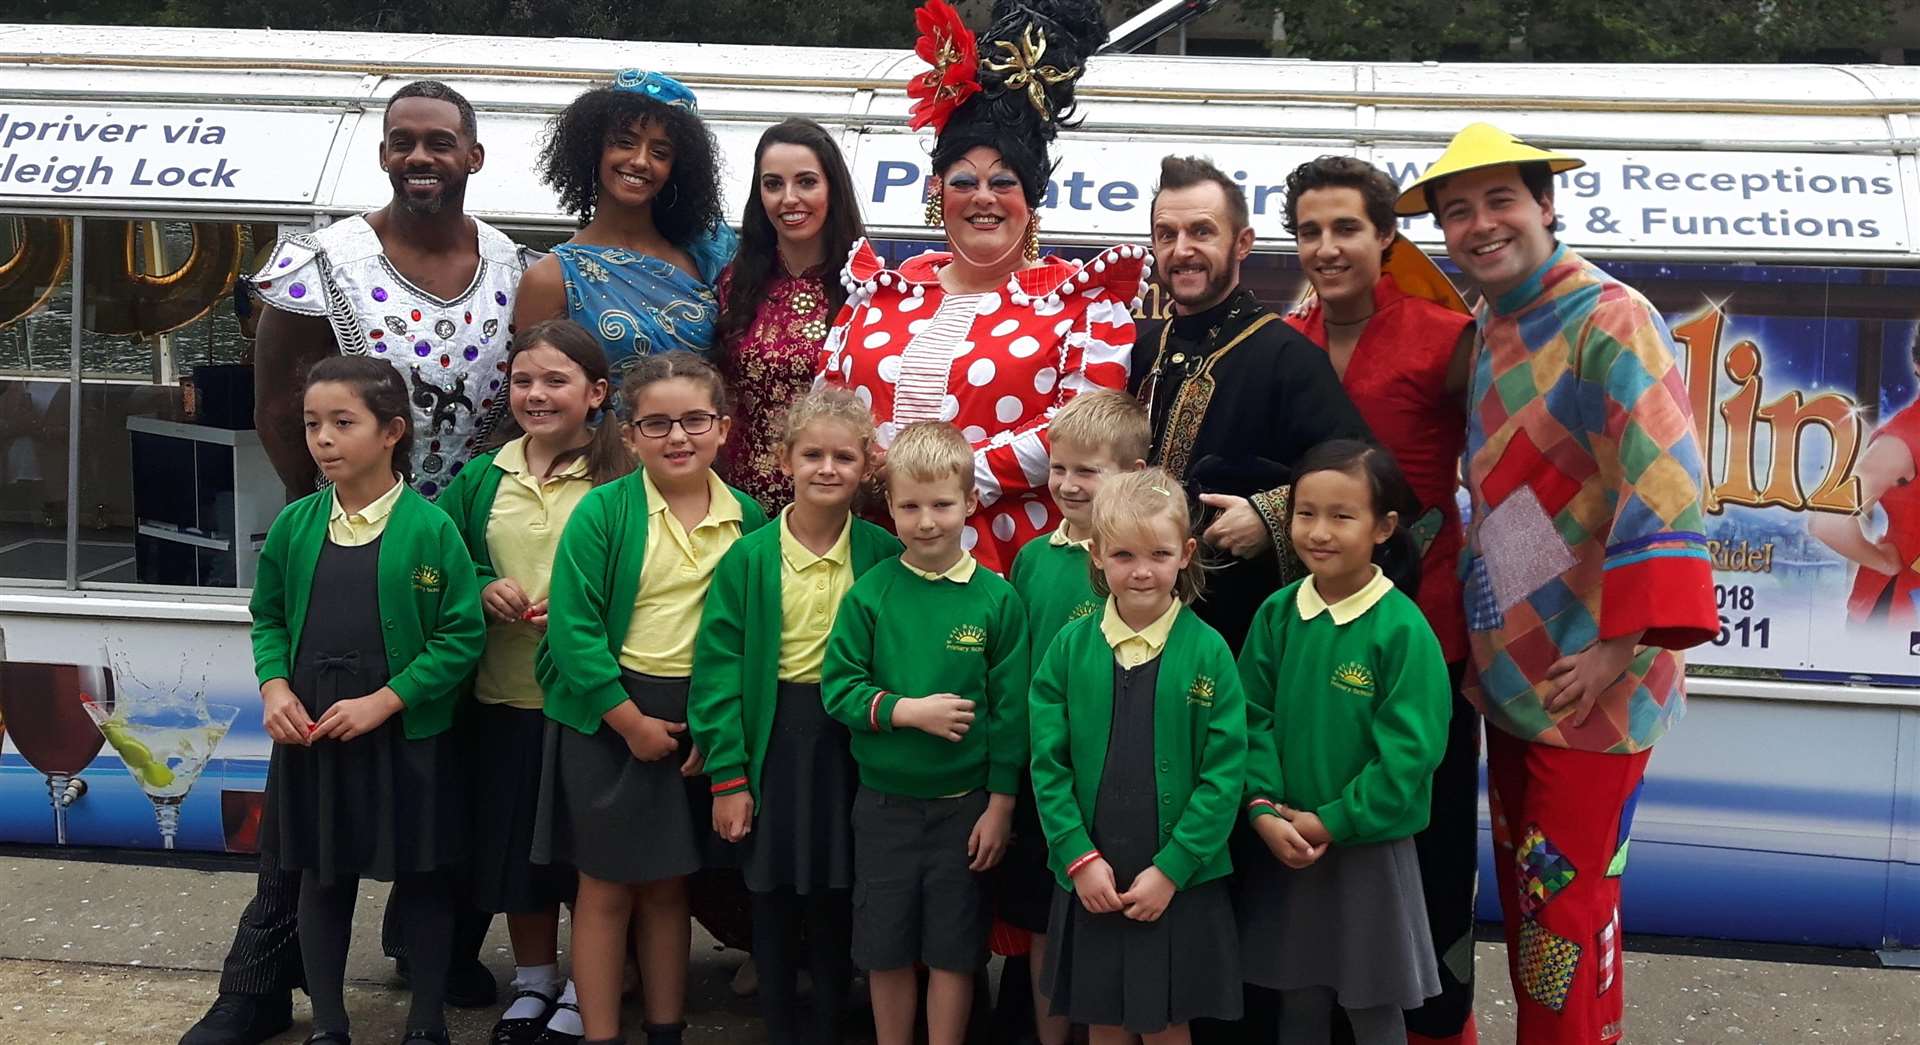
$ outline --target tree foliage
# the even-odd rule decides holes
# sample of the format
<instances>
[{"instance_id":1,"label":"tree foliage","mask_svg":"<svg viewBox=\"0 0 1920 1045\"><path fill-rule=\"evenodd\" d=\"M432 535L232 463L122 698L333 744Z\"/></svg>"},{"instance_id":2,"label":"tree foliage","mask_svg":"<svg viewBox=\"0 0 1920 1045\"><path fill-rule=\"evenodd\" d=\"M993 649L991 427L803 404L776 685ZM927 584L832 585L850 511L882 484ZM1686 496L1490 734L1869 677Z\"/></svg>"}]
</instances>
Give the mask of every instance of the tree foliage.
<instances>
[{"instance_id":1,"label":"tree foliage","mask_svg":"<svg viewBox=\"0 0 1920 1045\"><path fill-rule=\"evenodd\" d=\"M275 0L13 0L0 20L221 27L600 38L628 40L911 48L915 0L525 0L306 0L297 5Z\"/></svg>"},{"instance_id":2,"label":"tree foliage","mask_svg":"<svg viewBox=\"0 0 1920 1045\"><path fill-rule=\"evenodd\" d=\"M1472 0L1242 0L1250 19L1282 14L1286 31L1283 54L1316 59L1633 62L1769 62L1800 59L1867 46L1890 29L1895 14L1888 0Z\"/></svg>"},{"instance_id":3,"label":"tree foliage","mask_svg":"<svg viewBox=\"0 0 1920 1045\"><path fill-rule=\"evenodd\" d=\"M1575 61L1598 62L1762 62L1802 60L1864 46L1885 35L1895 19L1891 0L1238 0L1239 17L1262 32L1280 14L1286 30L1278 54L1326 60ZM506 35L810 46L911 47L913 40L912 0L407 0L159 0L9 0L0 20ZM1115 23L1146 6L1148 0L1109 0L1110 20ZM987 0L962 1L963 9L978 22Z\"/></svg>"}]
</instances>

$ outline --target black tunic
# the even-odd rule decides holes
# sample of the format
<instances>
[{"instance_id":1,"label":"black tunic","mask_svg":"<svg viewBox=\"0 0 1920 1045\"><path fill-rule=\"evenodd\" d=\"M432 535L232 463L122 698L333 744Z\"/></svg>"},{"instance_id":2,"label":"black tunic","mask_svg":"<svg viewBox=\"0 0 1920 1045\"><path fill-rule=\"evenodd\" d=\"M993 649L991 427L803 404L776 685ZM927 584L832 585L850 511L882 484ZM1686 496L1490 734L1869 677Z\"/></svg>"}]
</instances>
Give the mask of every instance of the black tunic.
<instances>
[{"instance_id":1,"label":"black tunic","mask_svg":"<svg viewBox=\"0 0 1920 1045\"><path fill-rule=\"evenodd\" d=\"M1186 456L1181 480L1190 494L1219 493L1245 497L1292 483L1296 464L1314 446L1337 437L1373 441L1370 431L1346 393L1325 352L1276 317L1227 354L1211 371L1215 388ZM1152 463L1166 464L1169 453L1169 420L1182 385L1196 374L1206 358L1269 312L1245 289L1237 289L1213 309L1143 327L1134 348L1130 387L1148 404L1152 423ZM1285 583L1274 552L1242 560L1216 551L1208 559L1221 567L1208 575L1208 590L1194 609L1238 651L1258 607ZM1215 514L1196 505L1195 530L1203 532ZM1173 442L1185 442L1181 433L1172 433Z\"/></svg>"},{"instance_id":2,"label":"black tunic","mask_svg":"<svg viewBox=\"0 0 1920 1045\"><path fill-rule=\"evenodd\" d=\"M453 864L465 854L464 786L451 733L408 741L400 712L371 732L350 741L324 740L307 747L273 745L261 844L276 854L281 868L318 873L325 882L360 875L390 882L399 874L430 871ZM326 541L316 563L309 606L288 682L314 722L336 702L372 694L390 681L378 599L378 559L381 539L353 548Z\"/></svg>"},{"instance_id":3,"label":"black tunic","mask_svg":"<svg viewBox=\"0 0 1920 1045\"><path fill-rule=\"evenodd\" d=\"M1049 926L1050 945L1044 979L1055 1013L1086 1025L1120 1026L1135 1034L1152 1033L1202 1017L1228 1019L1240 1016L1241 994L1233 912L1226 879L1216 879L1176 892L1162 916L1154 922L1133 922L1122 912L1090 914L1074 892L1056 890ZM1156 659L1129 670L1115 664L1110 736L1095 807L1091 839L1113 870L1117 892L1125 893L1160 849L1159 792L1155 768L1154 699L1160 661Z\"/></svg>"}]
</instances>

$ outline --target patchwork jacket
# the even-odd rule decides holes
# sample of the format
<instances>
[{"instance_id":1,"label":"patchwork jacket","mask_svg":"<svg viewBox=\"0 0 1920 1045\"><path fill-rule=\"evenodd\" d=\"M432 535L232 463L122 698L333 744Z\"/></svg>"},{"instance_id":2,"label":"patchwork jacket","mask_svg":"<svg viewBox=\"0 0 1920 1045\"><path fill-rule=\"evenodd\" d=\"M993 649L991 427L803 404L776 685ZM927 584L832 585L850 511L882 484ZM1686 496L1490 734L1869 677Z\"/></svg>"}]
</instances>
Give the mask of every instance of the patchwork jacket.
<instances>
[{"instance_id":1,"label":"patchwork jacket","mask_svg":"<svg viewBox=\"0 0 1920 1045\"><path fill-rule=\"evenodd\" d=\"M1595 752L1632 754L1653 745L1684 711L1684 664L1678 651L1713 637L1719 628L1701 506L1703 471L1698 438L1672 336L1661 316L1642 295L1562 246L1528 281L1476 309L1479 338L1473 357L1464 473L1473 504L1463 567L1472 659L1466 694L1496 727L1533 742ZM1642 647L1623 676L1602 693L1584 725L1546 710L1554 663L1601 640L1643 632Z\"/></svg>"}]
</instances>

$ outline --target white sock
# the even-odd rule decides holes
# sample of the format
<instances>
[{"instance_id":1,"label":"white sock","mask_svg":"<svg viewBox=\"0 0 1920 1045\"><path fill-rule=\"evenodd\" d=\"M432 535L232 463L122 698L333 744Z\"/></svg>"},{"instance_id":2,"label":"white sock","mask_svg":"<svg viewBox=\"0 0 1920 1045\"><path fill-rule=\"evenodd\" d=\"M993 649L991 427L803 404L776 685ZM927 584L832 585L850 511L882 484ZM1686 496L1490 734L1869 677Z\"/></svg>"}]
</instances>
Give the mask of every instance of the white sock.
<instances>
[{"instance_id":1,"label":"white sock","mask_svg":"<svg viewBox=\"0 0 1920 1045\"><path fill-rule=\"evenodd\" d=\"M584 1036L584 1025L578 1013L570 1009L560 1008L555 1010L547 1025L548 1029L561 1033L577 1036ZM577 1004L577 998L573 981L569 978L558 1001L570 1004Z\"/></svg>"},{"instance_id":2,"label":"white sock","mask_svg":"<svg viewBox=\"0 0 1920 1045\"><path fill-rule=\"evenodd\" d=\"M541 966L525 967L517 966L510 988L517 994L521 991L534 991L550 999L560 990L562 980L556 963ZM534 1019L545 1011L546 1004L537 999L523 997L513 1002L503 1015L502 1019Z\"/></svg>"}]
</instances>

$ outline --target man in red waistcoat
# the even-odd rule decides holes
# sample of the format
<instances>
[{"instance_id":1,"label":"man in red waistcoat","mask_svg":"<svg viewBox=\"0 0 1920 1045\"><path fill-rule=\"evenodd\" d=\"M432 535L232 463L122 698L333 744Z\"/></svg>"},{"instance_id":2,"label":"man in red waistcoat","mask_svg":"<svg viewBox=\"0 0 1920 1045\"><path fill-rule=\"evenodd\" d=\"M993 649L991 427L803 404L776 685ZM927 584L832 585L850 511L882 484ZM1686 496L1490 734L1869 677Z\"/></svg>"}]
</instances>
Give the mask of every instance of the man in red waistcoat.
<instances>
[{"instance_id":1,"label":"man in red waistcoat","mask_svg":"<svg viewBox=\"0 0 1920 1045\"><path fill-rule=\"evenodd\" d=\"M1459 692L1468 648L1461 583L1456 569L1463 536L1456 495L1465 435L1466 364L1473 321L1456 290L1413 244L1397 236L1394 208L1400 190L1388 175L1364 161L1344 156L1324 156L1297 167L1288 177L1285 226L1296 239L1299 258L1315 294L1286 321L1327 352L1345 390L1376 437L1396 458L1421 504L1410 526L1421 554L1417 599L1450 664L1455 695L1447 754L1434 778L1430 825L1415 838L1430 927L1441 970L1443 992L1406 1016L1410 1043L1471 1043L1477 1040L1473 1015L1473 908L1477 859L1479 715Z\"/></svg>"}]
</instances>

